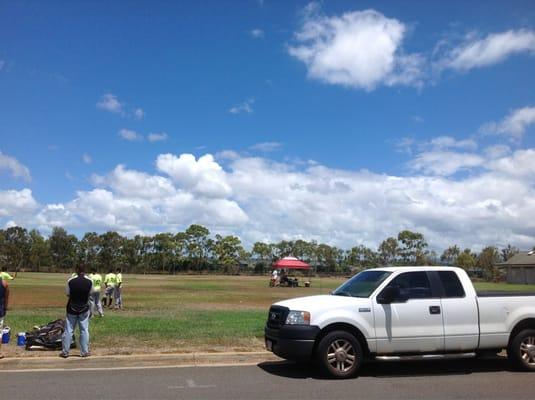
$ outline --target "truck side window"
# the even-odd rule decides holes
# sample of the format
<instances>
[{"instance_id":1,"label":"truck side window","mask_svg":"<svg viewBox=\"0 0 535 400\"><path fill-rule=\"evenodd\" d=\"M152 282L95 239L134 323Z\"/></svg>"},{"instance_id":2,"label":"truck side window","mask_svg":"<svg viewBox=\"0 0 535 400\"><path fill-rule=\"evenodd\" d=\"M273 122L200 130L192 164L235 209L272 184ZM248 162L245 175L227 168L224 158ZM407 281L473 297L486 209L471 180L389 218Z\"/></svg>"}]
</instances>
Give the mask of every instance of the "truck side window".
<instances>
[{"instance_id":1,"label":"truck side window","mask_svg":"<svg viewBox=\"0 0 535 400\"><path fill-rule=\"evenodd\" d=\"M433 297L430 283L428 278L426 272L407 272L399 275L390 282L388 286L398 286L400 293L400 301L405 301L411 299L425 299Z\"/></svg>"},{"instance_id":2,"label":"truck side window","mask_svg":"<svg viewBox=\"0 0 535 400\"><path fill-rule=\"evenodd\" d=\"M445 292L445 298L457 298L464 297L465 295L464 289L457 275L454 271L439 271L438 274Z\"/></svg>"}]
</instances>

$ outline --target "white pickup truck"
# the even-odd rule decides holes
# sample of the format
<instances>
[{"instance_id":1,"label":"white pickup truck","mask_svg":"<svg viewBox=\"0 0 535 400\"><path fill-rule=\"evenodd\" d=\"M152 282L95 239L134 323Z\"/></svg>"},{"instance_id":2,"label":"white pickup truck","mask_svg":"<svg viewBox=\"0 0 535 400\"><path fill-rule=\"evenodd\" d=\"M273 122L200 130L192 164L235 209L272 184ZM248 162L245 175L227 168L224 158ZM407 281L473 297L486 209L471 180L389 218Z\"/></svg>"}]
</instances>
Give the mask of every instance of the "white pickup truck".
<instances>
[{"instance_id":1,"label":"white pickup truck","mask_svg":"<svg viewBox=\"0 0 535 400\"><path fill-rule=\"evenodd\" d=\"M283 358L296 361L315 360L332 376L342 378L355 375L364 361L369 359L388 360L452 358L474 357L483 352L507 350L508 356L516 368L535 372L535 293L515 292L496 292L476 293L468 275L462 269L450 267L420 267L391 267L366 270L354 276L328 295L309 296L278 302L271 306L265 330L266 348Z\"/></svg>"}]
</instances>

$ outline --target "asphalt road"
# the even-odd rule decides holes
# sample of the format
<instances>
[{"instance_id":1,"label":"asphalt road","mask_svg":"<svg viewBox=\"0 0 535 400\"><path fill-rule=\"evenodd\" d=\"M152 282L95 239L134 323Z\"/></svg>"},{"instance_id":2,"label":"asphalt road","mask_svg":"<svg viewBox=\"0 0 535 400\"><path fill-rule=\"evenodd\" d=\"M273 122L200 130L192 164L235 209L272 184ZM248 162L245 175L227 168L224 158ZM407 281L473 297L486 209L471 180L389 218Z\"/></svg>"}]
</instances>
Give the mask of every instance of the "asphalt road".
<instances>
[{"instance_id":1,"label":"asphalt road","mask_svg":"<svg viewBox=\"0 0 535 400\"><path fill-rule=\"evenodd\" d=\"M416 363L379 363L366 365L360 377L343 381L327 379L312 368L295 364L280 362L246 366L228 366L102 370L78 371L0 372L0 394L2 399L75 399L79 400L114 399L321 399L511 399L535 399L535 373L511 372L505 359L487 359Z\"/></svg>"}]
</instances>

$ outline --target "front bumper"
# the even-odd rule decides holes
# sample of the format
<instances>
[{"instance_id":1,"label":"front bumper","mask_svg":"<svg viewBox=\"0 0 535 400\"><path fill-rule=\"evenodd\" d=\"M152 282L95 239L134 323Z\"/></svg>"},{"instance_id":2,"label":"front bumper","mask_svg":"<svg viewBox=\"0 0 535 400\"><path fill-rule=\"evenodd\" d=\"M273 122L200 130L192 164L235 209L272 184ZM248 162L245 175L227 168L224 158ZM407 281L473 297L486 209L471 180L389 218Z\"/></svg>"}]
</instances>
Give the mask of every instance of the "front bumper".
<instances>
[{"instance_id":1,"label":"front bumper","mask_svg":"<svg viewBox=\"0 0 535 400\"><path fill-rule=\"evenodd\" d=\"M267 326L265 328L265 333L266 347L279 357L290 360L301 361L311 360L313 353L315 340L320 330L318 326L284 325L278 329L274 329ZM269 342L272 346L267 346Z\"/></svg>"}]
</instances>

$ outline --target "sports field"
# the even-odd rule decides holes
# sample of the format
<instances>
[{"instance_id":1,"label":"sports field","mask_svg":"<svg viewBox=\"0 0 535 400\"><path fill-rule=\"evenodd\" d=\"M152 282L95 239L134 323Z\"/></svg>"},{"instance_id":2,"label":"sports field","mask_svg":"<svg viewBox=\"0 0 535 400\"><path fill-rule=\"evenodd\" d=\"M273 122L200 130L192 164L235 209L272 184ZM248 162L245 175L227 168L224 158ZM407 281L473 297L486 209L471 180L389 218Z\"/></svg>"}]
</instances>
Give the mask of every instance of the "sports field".
<instances>
[{"instance_id":1,"label":"sports field","mask_svg":"<svg viewBox=\"0 0 535 400\"><path fill-rule=\"evenodd\" d=\"M140 353L244 351L263 350L263 328L270 304L281 299L316 294L326 294L343 282L344 278L311 278L311 288L268 288L269 277L196 275L178 275L174 276L156 275L125 275L123 293L124 311L106 310L103 318L95 317L90 321L91 349L94 354L123 354ZM43 273L19 273L16 280L11 282L11 304L4 323L12 328L12 340L9 346L2 346L2 352L8 355L23 354L31 356L44 355L50 352L27 352L16 346L16 333L29 330L35 325L39 325L64 316L66 299L64 288L68 275ZM477 284L478 289L489 290L535 290L535 286L495 284Z\"/></svg>"}]
</instances>

